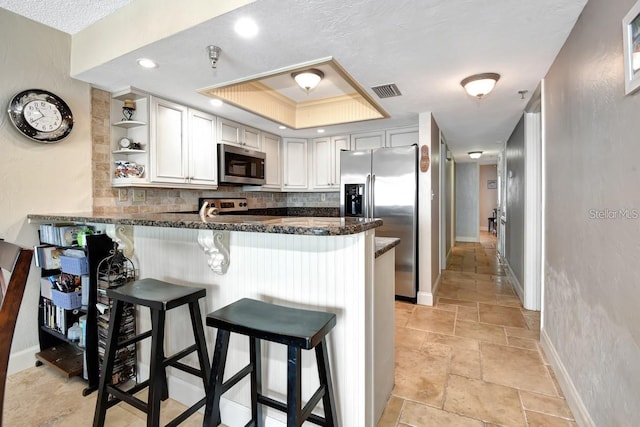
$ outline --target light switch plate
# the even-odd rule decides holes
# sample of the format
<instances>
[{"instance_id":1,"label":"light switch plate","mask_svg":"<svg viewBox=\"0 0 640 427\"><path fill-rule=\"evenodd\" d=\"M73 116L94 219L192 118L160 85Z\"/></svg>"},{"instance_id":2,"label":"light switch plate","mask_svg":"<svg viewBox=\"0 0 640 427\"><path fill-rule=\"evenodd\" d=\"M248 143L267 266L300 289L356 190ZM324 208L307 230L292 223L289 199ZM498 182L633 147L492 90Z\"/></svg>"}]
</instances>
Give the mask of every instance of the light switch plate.
<instances>
[{"instance_id":1,"label":"light switch plate","mask_svg":"<svg viewBox=\"0 0 640 427\"><path fill-rule=\"evenodd\" d=\"M146 191L143 189L133 189L133 202L144 202L146 199Z\"/></svg>"}]
</instances>

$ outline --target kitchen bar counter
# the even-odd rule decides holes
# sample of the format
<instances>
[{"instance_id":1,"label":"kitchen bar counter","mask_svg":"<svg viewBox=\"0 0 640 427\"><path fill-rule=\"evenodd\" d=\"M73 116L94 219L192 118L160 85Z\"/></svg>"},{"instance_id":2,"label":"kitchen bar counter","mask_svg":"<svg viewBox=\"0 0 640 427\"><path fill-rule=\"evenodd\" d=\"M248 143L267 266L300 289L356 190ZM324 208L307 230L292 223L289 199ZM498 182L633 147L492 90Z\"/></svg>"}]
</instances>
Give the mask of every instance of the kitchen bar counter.
<instances>
[{"instance_id":1,"label":"kitchen bar counter","mask_svg":"<svg viewBox=\"0 0 640 427\"><path fill-rule=\"evenodd\" d=\"M383 222L379 219L350 218L340 217L288 217L245 215L221 215L213 217L207 217L204 222L198 214L188 213L156 213L134 214L110 214L73 213L69 214L32 214L28 215L29 220L39 222L76 222L106 224L196 229L285 234L330 236L355 234L381 226Z\"/></svg>"},{"instance_id":2,"label":"kitchen bar counter","mask_svg":"<svg viewBox=\"0 0 640 427\"><path fill-rule=\"evenodd\" d=\"M394 352L394 248L398 239L375 238L375 230L383 221L327 217L286 217L243 215L222 215L202 221L198 214L172 214L98 215L89 214L29 215L30 223L76 222L93 226L97 231L106 233L129 250L138 278L150 277L182 285L206 288L207 294L201 302L203 316L244 297L292 307L331 312L337 315L336 327L328 334L328 348L340 427L375 427L393 388ZM287 396L287 355L285 346L263 342L263 371L270 373L264 376L262 384L267 394L276 397ZM245 380L224 395L222 401L222 422L229 426L244 425L249 417L250 388ZM189 318L188 310L179 307L169 313L166 326L165 353L172 354L193 343L193 337L183 333ZM202 385L189 375L175 369L168 371L169 396L189 406L202 398ZM228 372L240 371L248 362L249 342L232 336L227 363ZM304 352L302 399L307 400L317 388L317 369L313 360L313 352ZM149 344L142 341L139 349L138 364L139 380L147 379L149 369ZM274 411L267 411L267 424L275 426L286 426L284 415ZM152 327L148 315L143 310L137 318L138 331L145 331ZM207 345L211 354L215 345L213 328L206 328Z\"/></svg>"}]
</instances>

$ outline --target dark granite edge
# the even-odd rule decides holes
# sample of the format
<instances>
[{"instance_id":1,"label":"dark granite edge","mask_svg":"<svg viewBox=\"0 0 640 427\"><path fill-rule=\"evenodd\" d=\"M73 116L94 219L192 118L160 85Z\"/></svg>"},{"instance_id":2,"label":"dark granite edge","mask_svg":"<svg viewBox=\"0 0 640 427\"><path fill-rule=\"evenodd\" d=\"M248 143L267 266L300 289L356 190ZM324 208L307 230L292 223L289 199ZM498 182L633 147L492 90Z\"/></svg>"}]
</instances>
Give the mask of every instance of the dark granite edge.
<instances>
[{"instance_id":1,"label":"dark granite edge","mask_svg":"<svg viewBox=\"0 0 640 427\"><path fill-rule=\"evenodd\" d=\"M375 244L376 248L375 253L375 258L379 257L393 248L399 245L402 239L396 238L375 237Z\"/></svg>"},{"instance_id":2,"label":"dark granite edge","mask_svg":"<svg viewBox=\"0 0 640 427\"><path fill-rule=\"evenodd\" d=\"M257 221L249 223L207 222L188 220L151 218L123 218L86 214L61 214L57 215L37 214L30 214L26 217L31 220L42 221L77 222L110 224L119 225L148 226L174 228L220 230L248 232L257 232L279 234L330 236L356 234L382 225L382 220L374 219L359 223L330 226L304 226L273 224L261 224ZM163 214L150 214L149 216L157 216ZM223 215L217 218L224 219Z\"/></svg>"}]
</instances>

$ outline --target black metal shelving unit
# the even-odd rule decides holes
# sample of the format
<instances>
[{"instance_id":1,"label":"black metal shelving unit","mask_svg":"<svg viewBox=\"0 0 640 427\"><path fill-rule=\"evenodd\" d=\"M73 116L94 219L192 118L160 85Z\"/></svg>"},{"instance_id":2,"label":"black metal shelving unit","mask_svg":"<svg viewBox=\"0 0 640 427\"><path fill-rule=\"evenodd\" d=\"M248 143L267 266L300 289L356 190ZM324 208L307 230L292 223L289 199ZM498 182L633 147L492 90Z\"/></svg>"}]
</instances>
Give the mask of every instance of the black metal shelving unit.
<instances>
[{"instance_id":1,"label":"black metal shelving unit","mask_svg":"<svg viewBox=\"0 0 640 427\"><path fill-rule=\"evenodd\" d=\"M98 315L96 306L97 298L97 271L98 265L104 258L108 256L113 248L113 242L106 234L86 235L87 244L85 250L88 259L89 271L89 288L88 305L74 310L67 310L69 319L74 319L86 313L85 347L80 347L77 342L71 341L60 332L45 326L44 311L44 296L40 295L39 306L39 336L40 352L36 354L36 366L45 365L51 367L64 376L69 377L82 375L85 363L87 386L83 391L84 397L97 389L99 382L99 367L97 319ZM46 277L59 273L59 270L49 270L43 269L40 277Z\"/></svg>"}]
</instances>

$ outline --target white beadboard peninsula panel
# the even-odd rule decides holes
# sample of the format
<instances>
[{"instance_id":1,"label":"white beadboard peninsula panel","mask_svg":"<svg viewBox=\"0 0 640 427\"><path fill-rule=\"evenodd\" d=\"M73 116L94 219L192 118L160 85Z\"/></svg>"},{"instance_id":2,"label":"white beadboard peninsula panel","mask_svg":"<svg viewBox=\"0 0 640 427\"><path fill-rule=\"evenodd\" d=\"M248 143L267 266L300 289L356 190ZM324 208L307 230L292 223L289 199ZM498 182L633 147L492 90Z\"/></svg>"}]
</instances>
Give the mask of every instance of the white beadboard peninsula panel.
<instances>
[{"instance_id":1,"label":"white beadboard peninsula panel","mask_svg":"<svg viewBox=\"0 0 640 427\"><path fill-rule=\"evenodd\" d=\"M197 230L151 227L134 227L135 253L134 262L139 267L139 278L150 277L184 285L207 288L206 300L200 304L204 315L243 297L257 298L264 301L307 309L328 311L337 314L337 325L329 335L328 345L339 419L342 426L365 426L365 401L371 394L369 383L365 388L367 348L372 331L366 321L370 316L365 285L371 278L373 263L373 231L345 236L311 236L242 232L230 232L230 265L226 275L216 275L208 267L205 255L197 243ZM266 395L283 400L286 395L286 346L263 343L263 387ZM193 341L187 307L181 307L168 312L165 348L168 355L190 345ZM249 340L233 333L225 378L239 370L248 362ZM303 352L303 400L308 400L319 385L314 351ZM170 394L176 400L190 403L203 395L198 380L178 370L170 370L169 375L193 385L193 396ZM248 378L224 395L228 399L248 408L250 399ZM210 357L213 353L215 337L213 328L205 327ZM139 318L139 331L150 328L149 315L143 309ZM145 342L139 347L142 366L147 365L149 344ZM265 408L268 417L284 421L285 417L279 412ZM192 355L187 359L194 367L197 359ZM224 418L235 414L223 414L223 422L236 424Z\"/></svg>"}]
</instances>

